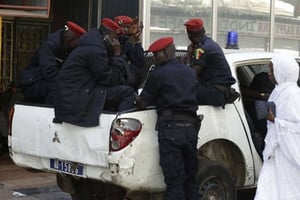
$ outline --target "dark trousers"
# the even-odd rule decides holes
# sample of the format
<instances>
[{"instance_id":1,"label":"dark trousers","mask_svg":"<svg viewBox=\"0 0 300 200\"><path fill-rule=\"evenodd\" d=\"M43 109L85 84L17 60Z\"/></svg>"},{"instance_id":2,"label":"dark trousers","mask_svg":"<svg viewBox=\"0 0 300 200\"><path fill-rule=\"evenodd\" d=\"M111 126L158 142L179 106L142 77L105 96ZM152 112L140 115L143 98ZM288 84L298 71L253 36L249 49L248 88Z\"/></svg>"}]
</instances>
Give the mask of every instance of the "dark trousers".
<instances>
[{"instance_id":1,"label":"dark trousers","mask_svg":"<svg viewBox=\"0 0 300 200\"><path fill-rule=\"evenodd\" d=\"M105 110L118 111L122 111L135 107L135 103L134 105L135 99L135 94L132 88L128 86L122 85L118 86L112 87L111 88L107 88L106 93L106 98L104 108Z\"/></svg>"},{"instance_id":2,"label":"dark trousers","mask_svg":"<svg viewBox=\"0 0 300 200\"><path fill-rule=\"evenodd\" d=\"M198 200L198 187L196 179L196 174L198 170L197 147L197 142L198 134L194 125L184 126L185 123L173 121L163 121L158 123L158 131L160 162L161 167L165 178L165 182L167 186L166 197L167 200Z\"/></svg>"},{"instance_id":3,"label":"dark trousers","mask_svg":"<svg viewBox=\"0 0 300 200\"><path fill-rule=\"evenodd\" d=\"M206 105L221 106L225 105L225 95L221 91L210 85L198 84L197 87L197 100L199 105Z\"/></svg>"},{"instance_id":4,"label":"dark trousers","mask_svg":"<svg viewBox=\"0 0 300 200\"><path fill-rule=\"evenodd\" d=\"M41 80L37 82L32 84L32 85L25 86L22 88L24 99L24 101L34 103L39 103L44 104L49 93L54 90L54 83L49 83L44 80ZM52 102L53 104L53 101Z\"/></svg>"}]
</instances>

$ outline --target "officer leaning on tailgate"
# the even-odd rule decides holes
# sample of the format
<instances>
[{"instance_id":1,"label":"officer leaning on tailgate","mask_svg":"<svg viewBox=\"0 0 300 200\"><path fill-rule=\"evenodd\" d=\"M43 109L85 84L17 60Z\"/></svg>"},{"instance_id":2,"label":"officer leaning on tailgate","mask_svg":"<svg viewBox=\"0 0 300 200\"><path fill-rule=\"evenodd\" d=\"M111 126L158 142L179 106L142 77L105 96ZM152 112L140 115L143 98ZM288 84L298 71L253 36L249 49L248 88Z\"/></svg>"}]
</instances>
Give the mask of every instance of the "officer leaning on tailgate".
<instances>
[{"instance_id":1,"label":"officer leaning on tailgate","mask_svg":"<svg viewBox=\"0 0 300 200\"><path fill-rule=\"evenodd\" d=\"M198 186L195 179L198 168L197 151L198 131L200 127L200 120L197 116L196 112L198 108L196 96L196 88L197 80L195 72L193 69L177 61L175 54L176 49L172 37L164 37L159 39L150 45L149 51L153 52L155 65L149 75L146 81L145 86L141 94L136 101L139 108L144 108L149 105L155 105L158 117L156 127L158 131L158 140L159 146L160 164L165 178L165 182L167 186L166 197L167 200L183 199L198 200Z\"/></svg>"}]
</instances>

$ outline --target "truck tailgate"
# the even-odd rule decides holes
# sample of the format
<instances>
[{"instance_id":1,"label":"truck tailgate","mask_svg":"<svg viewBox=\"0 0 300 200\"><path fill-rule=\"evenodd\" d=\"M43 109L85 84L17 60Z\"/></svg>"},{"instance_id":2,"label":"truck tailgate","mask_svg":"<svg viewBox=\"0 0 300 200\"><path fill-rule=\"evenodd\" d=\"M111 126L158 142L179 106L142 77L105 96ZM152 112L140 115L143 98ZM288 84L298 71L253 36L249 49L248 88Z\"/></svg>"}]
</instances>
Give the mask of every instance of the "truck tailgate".
<instances>
[{"instance_id":1,"label":"truck tailgate","mask_svg":"<svg viewBox=\"0 0 300 200\"><path fill-rule=\"evenodd\" d=\"M54 113L54 108L33 106L16 104L14 114L12 125L12 134L9 140L12 157L17 159L20 155L36 157L37 158L48 158L74 162L79 163L84 163L88 165L103 167L108 167L109 140L109 135L111 123L115 115L111 114L102 114L100 120L100 126L88 128L65 123L53 123ZM21 159L13 161L22 166L34 167L33 163L29 164L27 159Z\"/></svg>"}]
</instances>

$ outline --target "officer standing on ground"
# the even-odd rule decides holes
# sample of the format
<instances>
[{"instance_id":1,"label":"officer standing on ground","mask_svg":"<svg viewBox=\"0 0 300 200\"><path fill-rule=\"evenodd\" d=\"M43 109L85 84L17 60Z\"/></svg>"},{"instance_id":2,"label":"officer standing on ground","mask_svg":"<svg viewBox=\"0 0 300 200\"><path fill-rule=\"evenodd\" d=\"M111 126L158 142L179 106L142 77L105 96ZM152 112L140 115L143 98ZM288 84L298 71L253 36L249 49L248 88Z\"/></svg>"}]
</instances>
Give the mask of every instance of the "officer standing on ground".
<instances>
[{"instance_id":1,"label":"officer standing on ground","mask_svg":"<svg viewBox=\"0 0 300 200\"><path fill-rule=\"evenodd\" d=\"M191 43L188 47L187 64L192 66L195 70L199 81L197 87L197 99L199 105L203 105L224 106L226 102L225 97L229 98L231 94L229 94L231 85L236 82L231 73L229 65L220 46L214 41L210 38L206 36L205 32L204 23L202 19L195 18L189 20L184 24L186 27L187 33Z\"/></svg>"},{"instance_id":2,"label":"officer standing on ground","mask_svg":"<svg viewBox=\"0 0 300 200\"><path fill-rule=\"evenodd\" d=\"M149 51L154 53L155 68L150 72L144 88L140 96L137 100L137 104L140 108L144 108L149 105L155 105L158 115L157 124L160 160L161 165L167 187L166 195L168 200L182 200L186 199L193 200L198 200L198 187L196 181L196 175L198 167L197 150L198 129L200 128L200 121L198 120L196 112L198 108L196 96L196 90L197 78L193 69L177 61L175 55L175 48L172 37L165 37L156 41L149 47Z\"/></svg>"},{"instance_id":3,"label":"officer standing on ground","mask_svg":"<svg viewBox=\"0 0 300 200\"><path fill-rule=\"evenodd\" d=\"M76 24L70 21L68 21L65 26L65 29L60 29L55 32L48 35L46 40L42 44L34 55L29 64L22 73L22 81L21 85L25 101L37 103L44 103L53 104L53 93L55 90L55 80L62 65L65 59L68 55L77 45L79 38L86 32L83 28Z\"/></svg>"}]
</instances>

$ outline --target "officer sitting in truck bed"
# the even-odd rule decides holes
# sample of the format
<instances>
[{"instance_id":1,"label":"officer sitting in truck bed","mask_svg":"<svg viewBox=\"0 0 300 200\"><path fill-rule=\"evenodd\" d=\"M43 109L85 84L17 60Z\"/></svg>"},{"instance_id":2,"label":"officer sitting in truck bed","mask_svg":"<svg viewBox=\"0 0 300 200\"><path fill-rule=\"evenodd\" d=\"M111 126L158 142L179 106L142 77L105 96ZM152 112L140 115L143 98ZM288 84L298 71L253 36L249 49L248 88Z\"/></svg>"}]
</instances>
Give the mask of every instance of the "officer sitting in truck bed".
<instances>
[{"instance_id":1,"label":"officer sitting in truck bed","mask_svg":"<svg viewBox=\"0 0 300 200\"><path fill-rule=\"evenodd\" d=\"M227 62L223 52L220 46L210 38L206 36L205 32L204 23L202 19L196 18L188 20L185 24L188 36L191 42L192 43L188 46L187 59L187 64L194 68L196 72L198 78L197 91L197 99L199 105L204 105L223 106L227 103L231 103L239 97L239 94L231 87L236 81L233 77L231 73L230 68Z\"/></svg>"}]
</instances>

